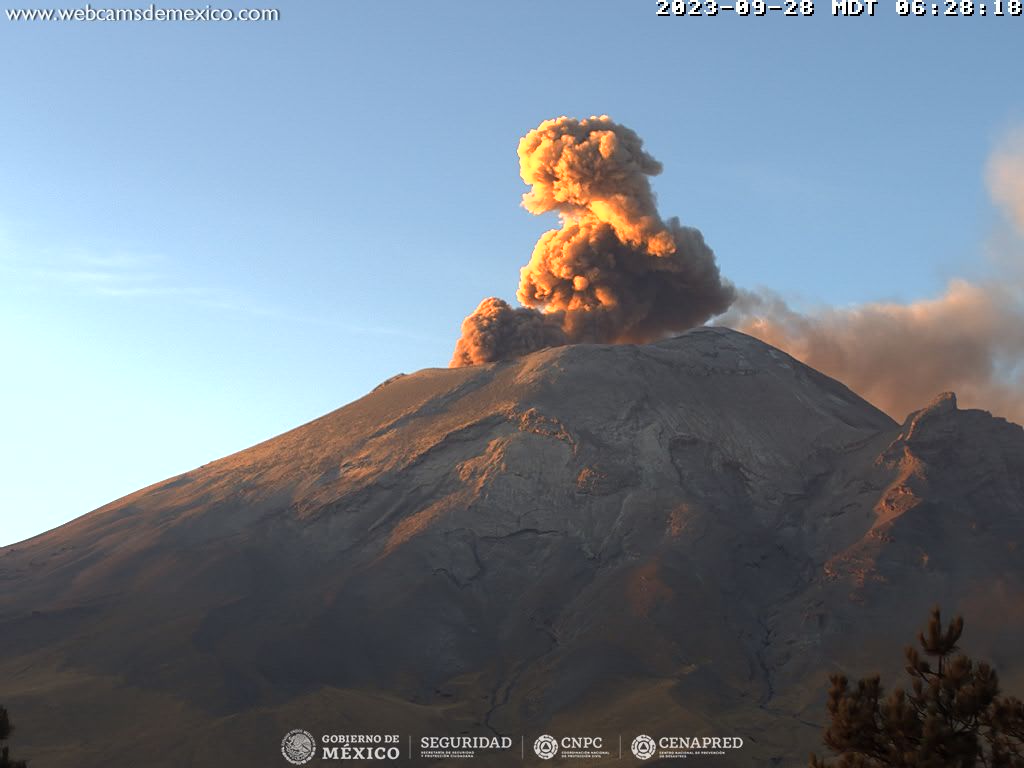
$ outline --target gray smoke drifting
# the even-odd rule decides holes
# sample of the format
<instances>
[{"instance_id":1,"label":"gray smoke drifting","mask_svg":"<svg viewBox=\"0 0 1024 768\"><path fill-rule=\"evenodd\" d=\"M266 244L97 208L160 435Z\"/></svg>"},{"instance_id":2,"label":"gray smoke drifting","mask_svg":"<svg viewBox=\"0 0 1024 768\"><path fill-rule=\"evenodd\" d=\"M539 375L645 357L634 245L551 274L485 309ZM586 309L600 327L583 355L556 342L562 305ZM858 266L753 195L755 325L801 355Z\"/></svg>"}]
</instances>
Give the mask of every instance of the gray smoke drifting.
<instances>
[{"instance_id":1,"label":"gray smoke drifting","mask_svg":"<svg viewBox=\"0 0 1024 768\"><path fill-rule=\"evenodd\" d=\"M732 286L721 278L715 258L698 230L680 225L677 219L661 220L648 177L661 172L661 165L642 149L642 140L631 130L604 116L581 120L565 117L546 121L519 141L520 176L532 189L523 198L523 206L532 213L558 212L562 227L542 234L527 265L522 268L517 298L526 308L513 309L500 299L487 299L465 320L450 366L455 367L516 357L541 348L576 342L626 343L651 341L700 324L726 310L736 295Z\"/></svg>"}]
</instances>

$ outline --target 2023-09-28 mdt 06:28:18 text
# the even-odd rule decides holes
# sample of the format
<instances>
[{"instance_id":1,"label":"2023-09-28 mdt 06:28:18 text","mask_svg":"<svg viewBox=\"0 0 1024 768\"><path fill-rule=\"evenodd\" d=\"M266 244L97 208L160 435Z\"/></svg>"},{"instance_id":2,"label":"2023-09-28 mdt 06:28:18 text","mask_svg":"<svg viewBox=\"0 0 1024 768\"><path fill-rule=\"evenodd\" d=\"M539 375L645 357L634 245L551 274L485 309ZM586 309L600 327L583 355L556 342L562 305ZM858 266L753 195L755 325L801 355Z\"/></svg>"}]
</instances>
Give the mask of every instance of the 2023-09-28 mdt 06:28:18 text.
<instances>
[{"instance_id":1,"label":"2023-09-28 mdt 06:28:18 text","mask_svg":"<svg viewBox=\"0 0 1024 768\"><path fill-rule=\"evenodd\" d=\"M664 17L715 17L721 15L732 14L743 17L758 17L772 15L810 17L815 14L815 0L785 0L773 3L766 0L736 0L731 3L722 3L717 0L656 0L656 15ZM899 17L941 16L950 17L1020 17L1024 11L1021 0L987 0L981 3L974 0L944 0L940 3L930 3L925 0L895 0L885 4ZM845 17L873 17L884 13L879 0L830 0L831 15Z\"/></svg>"}]
</instances>

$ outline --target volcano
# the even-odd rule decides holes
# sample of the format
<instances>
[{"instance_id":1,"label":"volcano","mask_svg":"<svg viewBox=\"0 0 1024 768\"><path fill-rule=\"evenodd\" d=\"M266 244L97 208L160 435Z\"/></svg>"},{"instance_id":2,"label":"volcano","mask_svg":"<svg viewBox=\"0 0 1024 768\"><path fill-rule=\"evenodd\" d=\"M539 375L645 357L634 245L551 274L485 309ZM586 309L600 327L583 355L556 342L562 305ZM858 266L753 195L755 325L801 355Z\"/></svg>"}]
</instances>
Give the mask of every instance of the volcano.
<instances>
[{"instance_id":1,"label":"volcano","mask_svg":"<svg viewBox=\"0 0 1024 768\"><path fill-rule=\"evenodd\" d=\"M827 678L831 672L899 678L904 647L936 604L965 617L964 650L994 663L1008 692L1024 691L1024 429L980 410L961 410L947 392L899 425L842 385L772 347L733 330L704 327L649 345L576 345L547 349L510 361L397 375L361 399L279 437L132 494L38 537L0 549L0 697L17 728L11 751L34 767L285 765L280 741L287 732L400 734L403 753L423 735L511 736L516 749L480 764L544 764L529 751L537 734L600 734L617 758L617 734L627 746L619 765L639 764L627 747L636 734L739 736L744 746L713 765L793 765L820 746Z\"/></svg>"}]
</instances>

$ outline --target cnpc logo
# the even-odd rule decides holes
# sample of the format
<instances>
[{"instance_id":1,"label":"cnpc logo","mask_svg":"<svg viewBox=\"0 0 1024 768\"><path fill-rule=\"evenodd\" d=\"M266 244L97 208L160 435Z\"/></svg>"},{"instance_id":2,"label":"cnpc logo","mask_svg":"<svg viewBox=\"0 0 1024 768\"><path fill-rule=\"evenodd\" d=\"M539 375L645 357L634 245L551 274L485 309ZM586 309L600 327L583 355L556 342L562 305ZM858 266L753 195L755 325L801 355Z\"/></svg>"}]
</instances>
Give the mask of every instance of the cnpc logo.
<instances>
[{"instance_id":1,"label":"cnpc logo","mask_svg":"<svg viewBox=\"0 0 1024 768\"><path fill-rule=\"evenodd\" d=\"M536 755L542 759L547 760L554 758L560 751L574 753L595 751L603 748L603 737L580 736L566 736L559 739L545 733L536 739L533 749Z\"/></svg>"}]
</instances>

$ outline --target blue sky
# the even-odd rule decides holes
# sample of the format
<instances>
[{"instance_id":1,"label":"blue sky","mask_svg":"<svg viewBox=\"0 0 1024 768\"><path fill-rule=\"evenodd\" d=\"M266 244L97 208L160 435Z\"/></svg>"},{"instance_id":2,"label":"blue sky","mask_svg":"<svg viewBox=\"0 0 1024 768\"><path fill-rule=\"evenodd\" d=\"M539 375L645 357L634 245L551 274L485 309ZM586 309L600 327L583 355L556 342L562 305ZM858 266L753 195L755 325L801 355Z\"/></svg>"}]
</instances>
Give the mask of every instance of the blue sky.
<instances>
[{"instance_id":1,"label":"blue sky","mask_svg":"<svg viewBox=\"0 0 1024 768\"><path fill-rule=\"evenodd\" d=\"M912 300L937 294L950 276L982 272L981 247L999 220L985 189L984 161L1001 138L1024 122L1019 45L1024 18L898 18L893 3L880 3L874 18L836 18L820 0L814 17L657 18L650 2L371 3L334 0L280 0L281 21L258 24L13 23L0 16L0 64L4 73L0 174L0 416L0 545L30 537L136 489L263 440L343 405L397 372L447 364L462 319L488 294L510 299L538 235L556 221L522 211L516 149L519 137L548 117L606 114L636 130L666 169L653 182L661 210L703 230L726 276L742 287L767 286L798 300L841 305L879 299Z\"/></svg>"}]
</instances>

